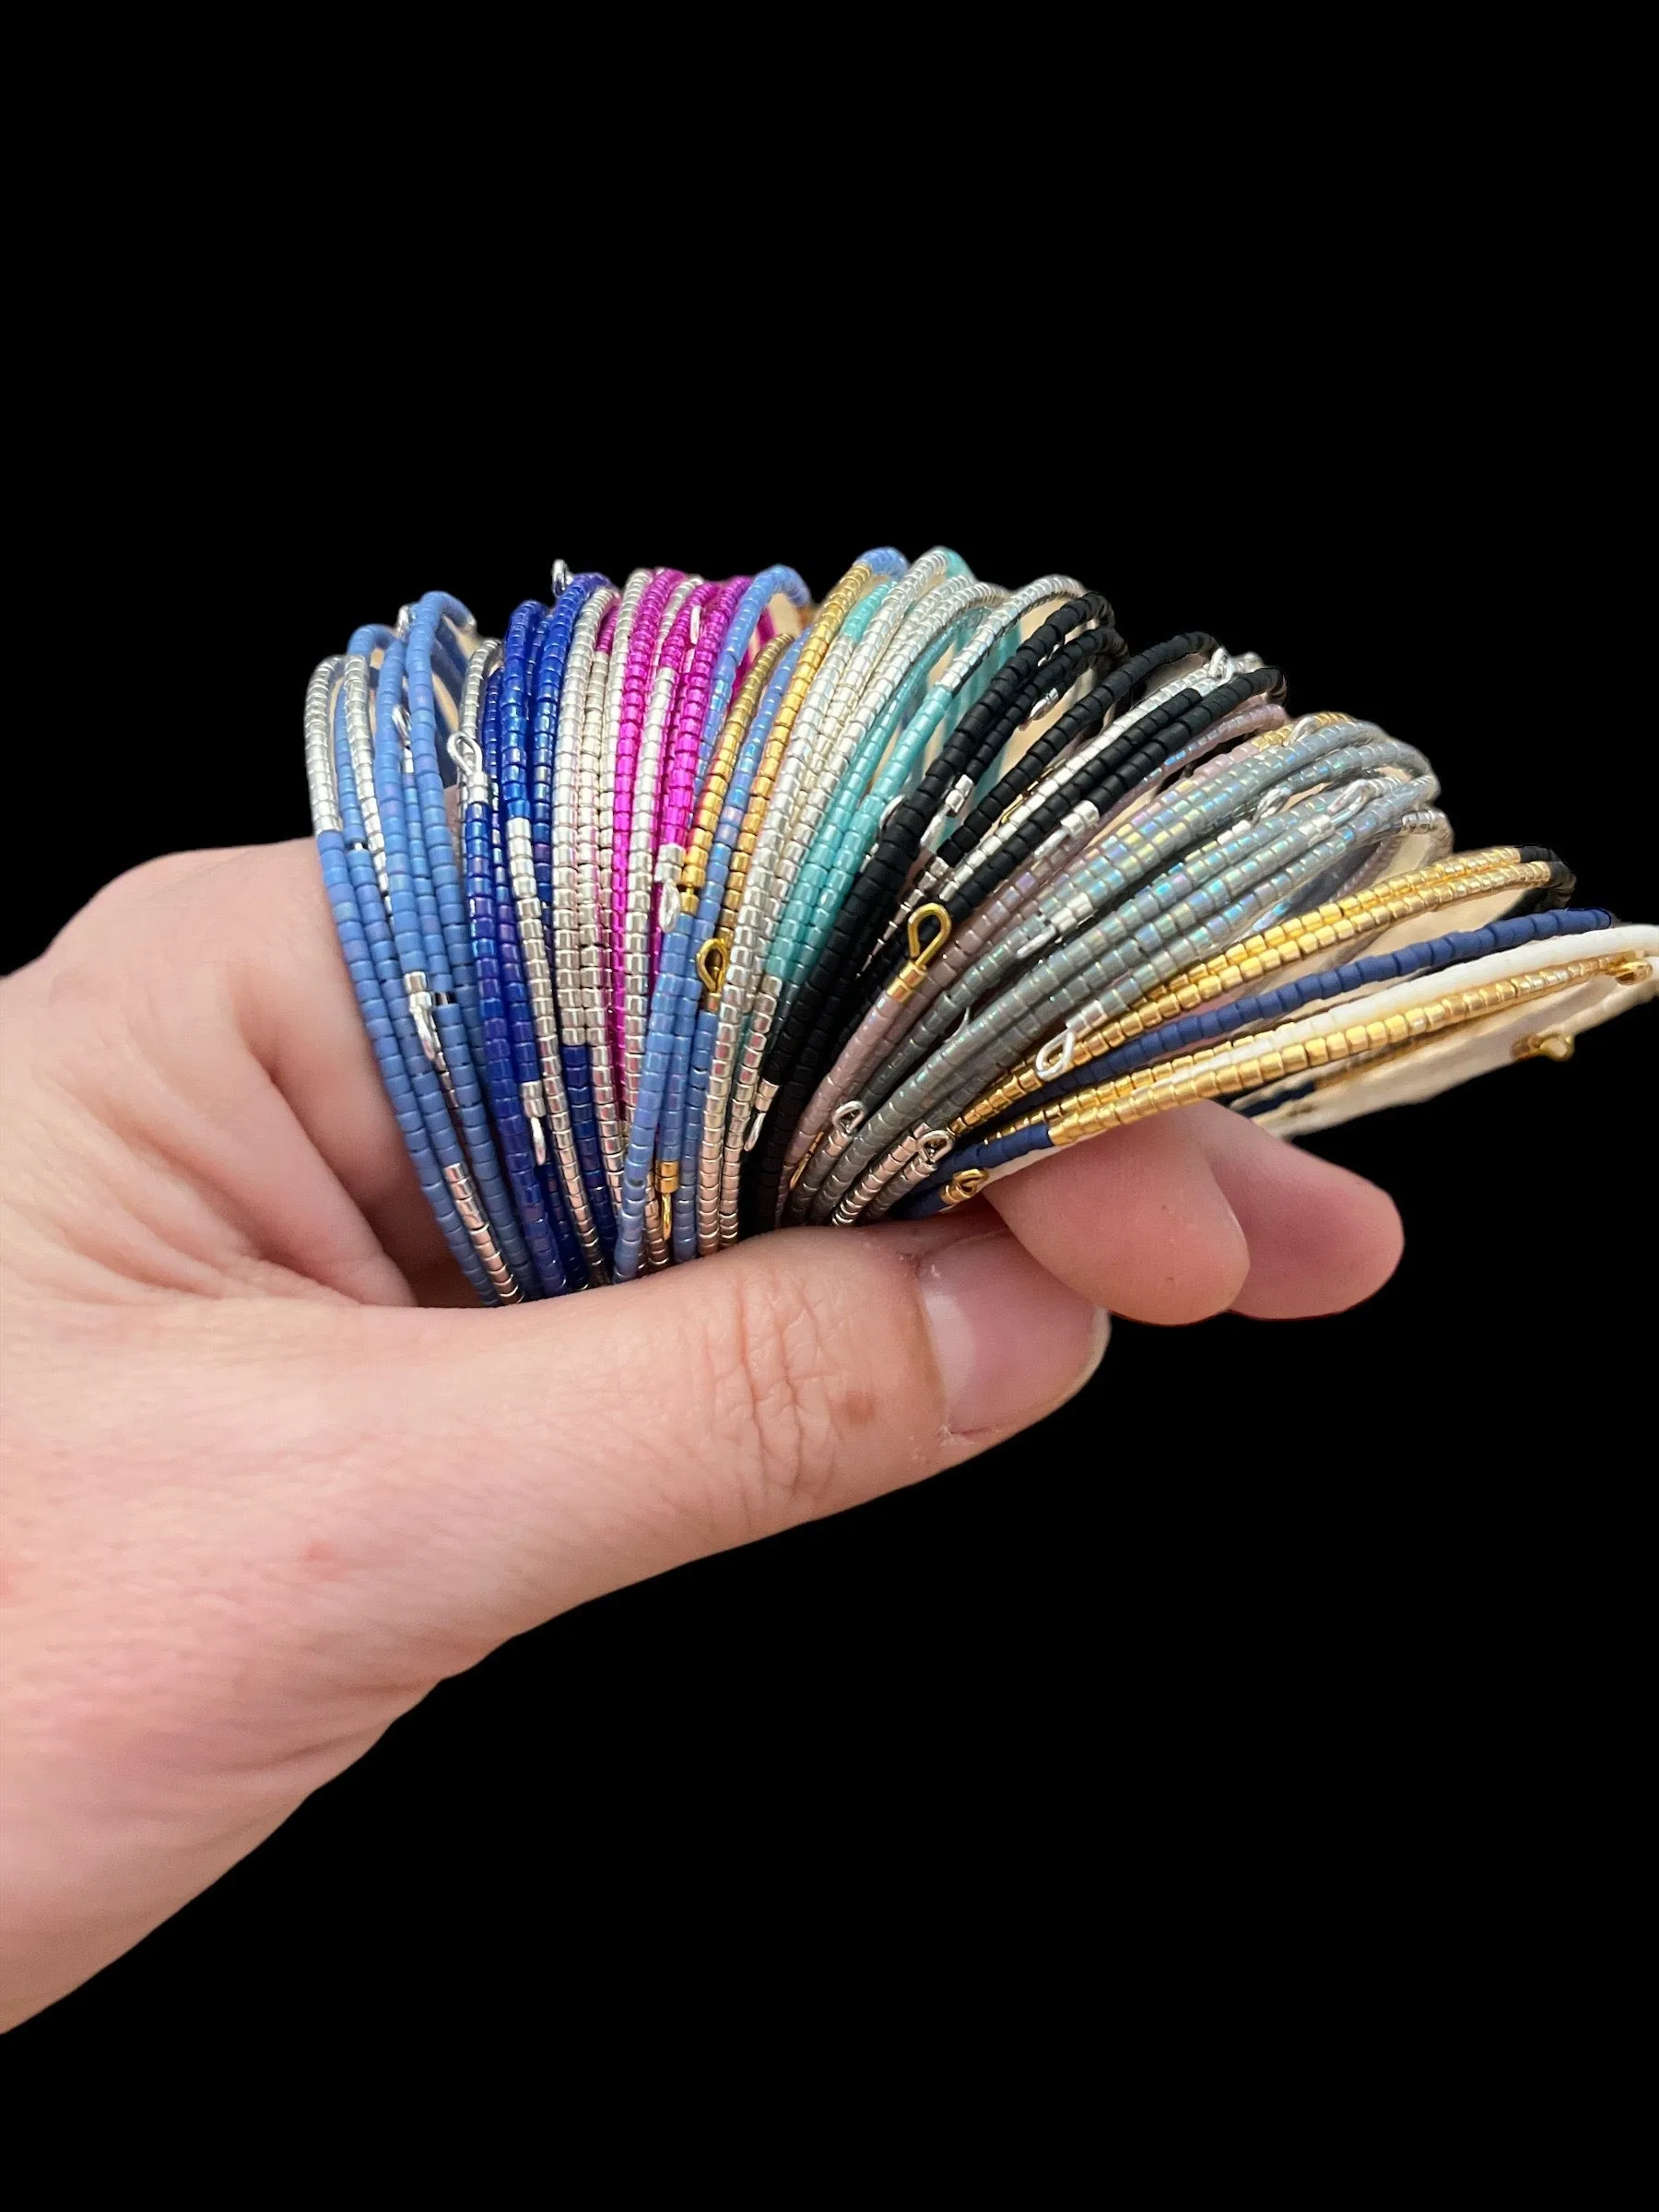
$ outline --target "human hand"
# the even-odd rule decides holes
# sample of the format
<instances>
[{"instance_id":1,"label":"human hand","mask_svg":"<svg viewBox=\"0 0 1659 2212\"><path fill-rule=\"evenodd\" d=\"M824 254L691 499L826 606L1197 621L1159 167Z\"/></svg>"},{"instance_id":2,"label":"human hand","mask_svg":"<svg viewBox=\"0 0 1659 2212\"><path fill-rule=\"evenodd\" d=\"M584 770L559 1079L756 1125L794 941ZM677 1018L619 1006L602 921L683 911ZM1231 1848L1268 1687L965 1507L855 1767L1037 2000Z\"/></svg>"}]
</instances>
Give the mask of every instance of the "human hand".
<instances>
[{"instance_id":1,"label":"human hand","mask_svg":"<svg viewBox=\"0 0 1659 2212\"><path fill-rule=\"evenodd\" d=\"M62 1995L206 1887L444 1677L565 1607L693 1558L853 1504L957 1463L1050 1411L1090 1374L1105 1344L1105 1310L1171 1324L1232 1308L1266 1316L1333 1311L1370 1294L1394 1268L1401 1238L1392 1203L1372 1187L1207 1105L1144 1123L1050 1161L950 1218L843 1232L788 1231L620 1288L490 1313L457 1311L468 1294L421 1199L361 1029L307 843L153 862L111 886L33 965L0 985L7 1147L0 1206L10 1498L6 1578L6 2024Z\"/></svg>"}]
</instances>

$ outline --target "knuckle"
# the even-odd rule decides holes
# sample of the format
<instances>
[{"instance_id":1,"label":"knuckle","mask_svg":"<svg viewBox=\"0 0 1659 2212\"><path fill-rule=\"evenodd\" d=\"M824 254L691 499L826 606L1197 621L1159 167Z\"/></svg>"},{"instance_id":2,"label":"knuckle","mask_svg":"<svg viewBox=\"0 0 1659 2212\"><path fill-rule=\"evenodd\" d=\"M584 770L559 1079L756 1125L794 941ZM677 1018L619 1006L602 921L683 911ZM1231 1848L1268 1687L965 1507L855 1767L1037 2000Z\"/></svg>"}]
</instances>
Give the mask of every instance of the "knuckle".
<instances>
[{"instance_id":1,"label":"knuckle","mask_svg":"<svg viewBox=\"0 0 1659 2212\"><path fill-rule=\"evenodd\" d=\"M101 924L127 924L133 908L148 903L160 896L171 894L221 859L242 861L247 848L234 848L221 853L216 851L182 851L157 856L127 869L99 889L83 912Z\"/></svg>"},{"instance_id":2,"label":"knuckle","mask_svg":"<svg viewBox=\"0 0 1659 2212\"><path fill-rule=\"evenodd\" d=\"M62 928L48 949L45 964L55 999L70 1000L106 997L121 987L132 964L132 948L138 930L171 940L176 935L174 912L179 894L215 855L194 853L162 855L129 868L103 886ZM199 962L214 940L204 937L199 916L188 937L193 957Z\"/></svg>"},{"instance_id":3,"label":"knuckle","mask_svg":"<svg viewBox=\"0 0 1659 2212\"><path fill-rule=\"evenodd\" d=\"M735 1284L729 1338L723 1361L724 1428L734 1444L742 1508L752 1535L823 1511L836 1485L839 1467L841 1362L835 1340L839 1332L830 1301L788 1270L759 1267Z\"/></svg>"}]
</instances>

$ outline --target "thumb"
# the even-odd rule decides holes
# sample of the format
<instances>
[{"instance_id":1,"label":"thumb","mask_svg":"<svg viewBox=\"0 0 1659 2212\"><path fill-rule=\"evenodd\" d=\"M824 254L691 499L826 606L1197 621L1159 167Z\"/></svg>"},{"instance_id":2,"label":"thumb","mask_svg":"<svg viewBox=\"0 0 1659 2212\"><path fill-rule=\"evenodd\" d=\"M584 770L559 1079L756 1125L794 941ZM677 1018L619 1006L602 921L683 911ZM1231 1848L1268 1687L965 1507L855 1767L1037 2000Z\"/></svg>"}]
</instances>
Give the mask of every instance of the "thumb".
<instances>
[{"instance_id":1,"label":"thumb","mask_svg":"<svg viewBox=\"0 0 1659 2212\"><path fill-rule=\"evenodd\" d=\"M693 1559L847 1507L957 1463L1044 1415L1082 1385L1104 1350L1107 1317L1044 1271L994 1218L772 1234L701 1264L598 1293L493 1313L360 1310L338 1351L329 1418L369 1479L359 1488L336 1462L328 1483L338 1506L372 1497L377 1617L402 1619L461 1663L572 1604ZM387 1527L386 1464L396 1465L395 1528Z\"/></svg>"}]
</instances>

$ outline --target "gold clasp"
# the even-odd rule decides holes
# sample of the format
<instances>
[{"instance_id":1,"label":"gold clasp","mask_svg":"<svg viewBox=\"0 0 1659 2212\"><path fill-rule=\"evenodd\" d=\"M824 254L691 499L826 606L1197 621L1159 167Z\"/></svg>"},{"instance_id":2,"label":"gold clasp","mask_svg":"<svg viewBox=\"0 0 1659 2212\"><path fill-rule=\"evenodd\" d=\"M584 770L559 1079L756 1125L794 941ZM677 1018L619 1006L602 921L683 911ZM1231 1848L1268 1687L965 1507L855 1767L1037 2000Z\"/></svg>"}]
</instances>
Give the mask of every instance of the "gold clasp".
<instances>
[{"instance_id":1,"label":"gold clasp","mask_svg":"<svg viewBox=\"0 0 1659 2212\"><path fill-rule=\"evenodd\" d=\"M914 994L924 981L931 962L949 940L954 926L947 908L935 900L919 906L908 919L907 942L910 958L888 990L887 995L900 1004ZM922 925L930 919L935 925L933 935L924 941Z\"/></svg>"},{"instance_id":2,"label":"gold clasp","mask_svg":"<svg viewBox=\"0 0 1659 2212\"><path fill-rule=\"evenodd\" d=\"M1518 1060L1542 1056L1555 1063L1564 1063L1574 1055L1575 1041L1571 1035L1561 1032L1544 1032L1531 1035L1520 1040L1512 1049L1512 1057Z\"/></svg>"},{"instance_id":3,"label":"gold clasp","mask_svg":"<svg viewBox=\"0 0 1659 2212\"><path fill-rule=\"evenodd\" d=\"M704 942L696 955L694 965L699 979L712 996L718 996L723 987L729 954L729 944L724 935L718 934Z\"/></svg>"},{"instance_id":4,"label":"gold clasp","mask_svg":"<svg viewBox=\"0 0 1659 2212\"><path fill-rule=\"evenodd\" d=\"M988 1171L979 1168L969 1168L960 1171L945 1185L941 1200L945 1206L953 1207L970 1201L990 1179Z\"/></svg>"},{"instance_id":5,"label":"gold clasp","mask_svg":"<svg viewBox=\"0 0 1659 2212\"><path fill-rule=\"evenodd\" d=\"M792 1192L797 1188L822 1141L822 1132L818 1132L789 1174L787 1187Z\"/></svg>"}]
</instances>

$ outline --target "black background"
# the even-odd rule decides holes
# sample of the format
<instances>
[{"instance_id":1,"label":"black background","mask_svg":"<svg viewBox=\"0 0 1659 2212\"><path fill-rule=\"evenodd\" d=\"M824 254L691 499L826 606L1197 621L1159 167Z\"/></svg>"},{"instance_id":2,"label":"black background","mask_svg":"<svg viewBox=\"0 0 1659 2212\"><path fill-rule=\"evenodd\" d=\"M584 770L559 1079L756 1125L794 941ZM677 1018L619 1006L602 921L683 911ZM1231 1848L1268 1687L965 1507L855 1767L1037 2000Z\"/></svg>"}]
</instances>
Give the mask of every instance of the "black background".
<instances>
[{"instance_id":1,"label":"black background","mask_svg":"<svg viewBox=\"0 0 1659 2212\"><path fill-rule=\"evenodd\" d=\"M1545 1932L1526 1902L1553 1881L1538 1838L1568 1820L1586 1864L1624 1832L1621 1727L1638 1505L1651 1481L1651 1016L1593 1033L1568 1067L1535 1063L1316 1141L1396 1195L1409 1240L1396 1279L1360 1311L1298 1324L1217 1321L1176 1333L1121 1324L1098 1379L1041 1429L915 1491L606 1599L519 1641L434 1695L215 1889L6 2046L52 2077L150 2044L250 2049L281 2021L447 2056L527 2005L592 2023L618 2006L629 2050L694 2040L712 1992L755 1988L758 2034L835 1997L879 2009L890 2034L944 1987L1043 1961L1093 1979L1128 1938L1171 1960L1157 2003L1174 2006L1194 1947L1230 1971L1371 1973L1435 1916L1440 1987L1524 1990L1547 1953L1599 1939L1594 1888ZM736 362L754 387L728 418L663 374L624 405L550 349L545 388L512 415L443 407L351 367L350 327L296 352L248 313L168 354L168 389L105 390L59 453L70 488L41 547L36 615L51 630L57 724L26 732L85 787L75 845L12 917L7 964L31 957L100 882L156 851L304 832L299 703L313 662L434 583L458 594L496 631L560 554L578 569L666 560L717 575L788 559L819 593L866 544L947 545L1006 584L1062 568L1109 592L1132 646L1198 625L1288 669L1292 707L1359 711L1430 752L1461 843L1546 841L1577 867L1582 900L1654 919L1652 747L1639 609L1578 433L1538 427L1549 367L1440 325L1431 348L1351 352L1280 346L1278 323L1246 325L1276 352L1275 400L1241 393L1238 347L1217 346L1179 409L1124 404L1086 347L1066 357L1064 391L959 390L956 366L864 359L850 415L844 369Z\"/></svg>"}]
</instances>

